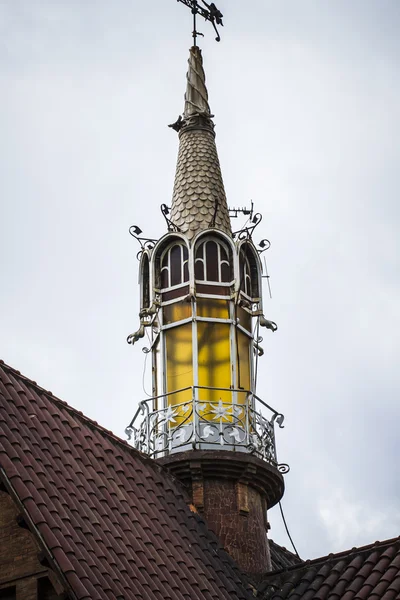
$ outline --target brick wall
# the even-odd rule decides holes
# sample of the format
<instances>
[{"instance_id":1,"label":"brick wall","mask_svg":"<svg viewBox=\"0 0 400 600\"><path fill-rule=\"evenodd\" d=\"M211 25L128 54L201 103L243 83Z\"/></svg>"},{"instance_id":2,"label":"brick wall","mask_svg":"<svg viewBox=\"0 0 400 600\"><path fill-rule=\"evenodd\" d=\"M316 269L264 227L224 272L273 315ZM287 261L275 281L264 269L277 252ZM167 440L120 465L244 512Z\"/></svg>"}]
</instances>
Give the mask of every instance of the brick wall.
<instances>
[{"instance_id":1,"label":"brick wall","mask_svg":"<svg viewBox=\"0 0 400 600\"><path fill-rule=\"evenodd\" d=\"M266 507L265 501L261 494L249 485L232 480L212 479L205 479L203 495L204 499L203 514L210 529L214 531L227 551L234 559L243 571L250 573L264 573L271 570L270 557L267 538Z\"/></svg>"},{"instance_id":2,"label":"brick wall","mask_svg":"<svg viewBox=\"0 0 400 600\"><path fill-rule=\"evenodd\" d=\"M16 585L16 600L42 600L43 594L38 595L38 578L50 576L54 582L54 575L39 562L38 554L40 549L34 537L30 531L18 525L17 520L19 511L9 494L0 490L0 591ZM51 590L52 584L40 587L49 589L49 593L44 596L50 600L59 596Z\"/></svg>"}]
</instances>

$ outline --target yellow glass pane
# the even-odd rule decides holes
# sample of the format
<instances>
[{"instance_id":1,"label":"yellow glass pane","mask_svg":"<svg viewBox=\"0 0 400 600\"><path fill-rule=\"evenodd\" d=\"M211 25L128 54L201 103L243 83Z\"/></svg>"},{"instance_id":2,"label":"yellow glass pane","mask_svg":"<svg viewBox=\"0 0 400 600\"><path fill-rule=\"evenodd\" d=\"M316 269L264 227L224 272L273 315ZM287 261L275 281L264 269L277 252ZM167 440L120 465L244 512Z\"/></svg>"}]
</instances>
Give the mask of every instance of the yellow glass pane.
<instances>
[{"instance_id":1,"label":"yellow glass pane","mask_svg":"<svg viewBox=\"0 0 400 600\"><path fill-rule=\"evenodd\" d=\"M217 407L220 401L228 405L232 405L231 378L230 343L229 335L230 329L230 324L216 323L198 322L198 374L199 386L226 388L228 390L213 390L199 389L199 400L203 402L212 402L212 409ZM208 405L203 412L207 419L213 418L210 413L210 406ZM225 421L229 422L230 418L226 417ZM216 421L220 417L216 415Z\"/></svg>"},{"instance_id":2,"label":"yellow glass pane","mask_svg":"<svg viewBox=\"0 0 400 600\"><path fill-rule=\"evenodd\" d=\"M181 301L176 303L170 304L163 307L163 314L164 324L168 324L182 320L191 317L192 311L191 302Z\"/></svg>"},{"instance_id":3,"label":"yellow glass pane","mask_svg":"<svg viewBox=\"0 0 400 600\"><path fill-rule=\"evenodd\" d=\"M192 347L192 324L188 323L180 326L169 329L165 332L166 342L166 375L167 393L194 385L193 384ZM172 394L168 397L168 406L174 406L191 400L192 396L191 389L185 391ZM175 418L177 421L169 423L172 428L182 422L181 417Z\"/></svg>"},{"instance_id":4,"label":"yellow glass pane","mask_svg":"<svg viewBox=\"0 0 400 600\"><path fill-rule=\"evenodd\" d=\"M249 312L248 312L243 308L239 306L238 305L236 315L239 320L239 324L243 327L249 331L251 331L251 316Z\"/></svg>"},{"instance_id":5,"label":"yellow glass pane","mask_svg":"<svg viewBox=\"0 0 400 600\"><path fill-rule=\"evenodd\" d=\"M237 366L238 380L237 387L247 391L251 391L251 374L250 351L250 338L238 329L237 333L238 355L238 362ZM238 393L238 403L244 404L246 402L247 394L245 393Z\"/></svg>"},{"instance_id":6,"label":"yellow glass pane","mask_svg":"<svg viewBox=\"0 0 400 600\"><path fill-rule=\"evenodd\" d=\"M205 298L197 298L197 316L202 317L209 318L230 319L229 310L229 301L219 299Z\"/></svg>"}]
</instances>

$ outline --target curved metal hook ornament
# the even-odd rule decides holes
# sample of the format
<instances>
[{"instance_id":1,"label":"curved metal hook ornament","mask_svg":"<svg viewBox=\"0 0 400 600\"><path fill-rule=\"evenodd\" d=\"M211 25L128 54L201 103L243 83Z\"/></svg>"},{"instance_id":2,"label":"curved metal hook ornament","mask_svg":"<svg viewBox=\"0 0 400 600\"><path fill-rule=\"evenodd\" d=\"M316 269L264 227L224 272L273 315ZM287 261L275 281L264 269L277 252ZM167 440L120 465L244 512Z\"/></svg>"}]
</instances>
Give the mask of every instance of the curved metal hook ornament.
<instances>
[{"instance_id":1,"label":"curved metal hook ornament","mask_svg":"<svg viewBox=\"0 0 400 600\"><path fill-rule=\"evenodd\" d=\"M145 333L145 328L144 324L141 324L138 330L127 337L127 343L133 345L140 339L144 337Z\"/></svg>"},{"instance_id":2,"label":"curved metal hook ornament","mask_svg":"<svg viewBox=\"0 0 400 600\"><path fill-rule=\"evenodd\" d=\"M261 315L259 319L259 322L261 327L265 327L273 332L276 332L278 328L277 324L274 322L270 320L266 319L264 315Z\"/></svg>"},{"instance_id":3,"label":"curved metal hook ornament","mask_svg":"<svg viewBox=\"0 0 400 600\"><path fill-rule=\"evenodd\" d=\"M263 356L265 352L263 348L255 341L254 344L255 351L257 352L258 357L262 357Z\"/></svg>"},{"instance_id":4,"label":"curved metal hook ornament","mask_svg":"<svg viewBox=\"0 0 400 600\"><path fill-rule=\"evenodd\" d=\"M149 409L146 400L142 400L144 401L139 402L139 407L141 416L142 415L148 415L149 413Z\"/></svg>"},{"instance_id":5,"label":"curved metal hook ornament","mask_svg":"<svg viewBox=\"0 0 400 600\"><path fill-rule=\"evenodd\" d=\"M238 241L239 240L251 239L254 231L257 226L261 223L263 217L262 217L261 213L256 213L251 220L249 226L243 228L243 229L233 233L232 235L234 239L237 237Z\"/></svg>"},{"instance_id":6,"label":"curved metal hook ornament","mask_svg":"<svg viewBox=\"0 0 400 600\"><path fill-rule=\"evenodd\" d=\"M170 213L170 209L166 204L162 204L160 208L162 214L167 224L168 231L171 232L179 232L181 231L179 227L178 227L169 219L167 215Z\"/></svg>"},{"instance_id":7,"label":"curved metal hook ornament","mask_svg":"<svg viewBox=\"0 0 400 600\"><path fill-rule=\"evenodd\" d=\"M139 243L141 248L137 255L139 261L144 250L152 250L157 241L157 240L151 238L139 237L143 233L139 226L133 225L129 229L130 235L136 239Z\"/></svg>"},{"instance_id":8,"label":"curved metal hook ornament","mask_svg":"<svg viewBox=\"0 0 400 600\"><path fill-rule=\"evenodd\" d=\"M271 247L271 244L269 240L265 238L260 241L258 245L258 249L257 249L259 253L260 254L267 250Z\"/></svg>"},{"instance_id":9,"label":"curved metal hook ornament","mask_svg":"<svg viewBox=\"0 0 400 600\"><path fill-rule=\"evenodd\" d=\"M124 432L127 437L128 441L130 441L134 432L133 428L129 426L127 427L126 427Z\"/></svg>"},{"instance_id":10,"label":"curved metal hook ornament","mask_svg":"<svg viewBox=\"0 0 400 600\"><path fill-rule=\"evenodd\" d=\"M252 219L251 221L253 224L253 229L262 221L262 217L263 218L261 213L256 213Z\"/></svg>"},{"instance_id":11,"label":"curved metal hook ornament","mask_svg":"<svg viewBox=\"0 0 400 600\"><path fill-rule=\"evenodd\" d=\"M284 463L279 463L277 467L279 472L282 474L287 474L290 470L290 468L288 464Z\"/></svg>"},{"instance_id":12,"label":"curved metal hook ornament","mask_svg":"<svg viewBox=\"0 0 400 600\"><path fill-rule=\"evenodd\" d=\"M284 428L283 421L284 423L284 415L280 413L276 413L272 418L272 423L276 422L278 424L279 428Z\"/></svg>"}]
</instances>

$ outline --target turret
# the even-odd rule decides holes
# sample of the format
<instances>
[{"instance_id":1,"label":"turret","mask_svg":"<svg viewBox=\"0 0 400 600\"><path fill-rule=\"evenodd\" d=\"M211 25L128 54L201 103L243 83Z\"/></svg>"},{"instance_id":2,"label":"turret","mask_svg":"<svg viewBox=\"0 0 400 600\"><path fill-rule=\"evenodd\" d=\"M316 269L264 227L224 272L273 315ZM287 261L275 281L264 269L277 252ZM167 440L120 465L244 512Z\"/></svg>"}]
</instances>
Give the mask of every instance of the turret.
<instances>
[{"instance_id":1,"label":"turret","mask_svg":"<svg viewBox=\"0 0 400 600\"><path fill-rule=\"evenodd\" d=\"M250 226L233 234L215 141L214 122L209 106L201 53L197 46L190 50L184 113L171 127L179 133L179 149L171 210L163 205L169 231L158 241L140 238L141 231L134 227L131 232L141 242L140 263L141 298L140 329L127 340L133 344L148 330L152 363L152 398L142 401L127 430L137 448L165 466L187 486L192 505L201 514L242 569L251 573L266 572L270 567L267 533L267 509L279 502L284 490L282 474L287 466L278 464L275 445L275 425L282 426L283 416L256 395L257 362L263 353L259 331L262 325L275 332L276 324L264 318L262 302L262 268L260 255L266 246L256 248L251 233L261 217L251 214Z\"/></svg>"}]
</instances>

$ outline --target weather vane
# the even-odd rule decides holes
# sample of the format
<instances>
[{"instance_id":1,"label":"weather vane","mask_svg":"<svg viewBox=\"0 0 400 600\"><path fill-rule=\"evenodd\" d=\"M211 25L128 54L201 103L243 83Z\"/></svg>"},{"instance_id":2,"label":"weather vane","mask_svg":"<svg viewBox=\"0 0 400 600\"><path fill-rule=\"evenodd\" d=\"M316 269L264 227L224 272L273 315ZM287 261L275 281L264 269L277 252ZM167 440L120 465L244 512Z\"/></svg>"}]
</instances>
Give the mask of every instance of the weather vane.
<instances>
[{"instance_id":1,"label":"weather vane","mask_svg":"<svg viewBox=\"0 0 400 600\"><path fill-rule=\"evenodd\" d=\"M192 34L194 42L194 46L197 46L197 37L200 36L204 37L204 35L197 30L197 15L201 15L206 21L210 21L217 35L216 40L218 43L221 39L216 25L223 26L222 20L223 16L214 3L209 4L204 0L200 0L204 7L200 5L197 0L177 0L190 8L193 15L193 32Z\"/></svg>"}]
</instances>

